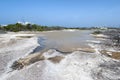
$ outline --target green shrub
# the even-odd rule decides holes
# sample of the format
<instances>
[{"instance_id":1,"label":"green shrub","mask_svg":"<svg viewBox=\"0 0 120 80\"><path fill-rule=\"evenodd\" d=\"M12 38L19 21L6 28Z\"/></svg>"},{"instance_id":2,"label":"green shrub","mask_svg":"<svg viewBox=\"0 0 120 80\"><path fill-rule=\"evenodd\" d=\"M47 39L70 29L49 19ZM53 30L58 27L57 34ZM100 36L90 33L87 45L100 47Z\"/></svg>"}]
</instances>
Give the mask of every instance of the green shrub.
<instances>
[{"instance_id":1,"label":"green shrub","mask_svg":"<svg viewBox=\"0 0 120 80\"><path fill-rule=\"evenodd\" d=\"M91 34L101 34L102 32L98 30L99 31L95 31Z\"/></svg>"}]
</instances>

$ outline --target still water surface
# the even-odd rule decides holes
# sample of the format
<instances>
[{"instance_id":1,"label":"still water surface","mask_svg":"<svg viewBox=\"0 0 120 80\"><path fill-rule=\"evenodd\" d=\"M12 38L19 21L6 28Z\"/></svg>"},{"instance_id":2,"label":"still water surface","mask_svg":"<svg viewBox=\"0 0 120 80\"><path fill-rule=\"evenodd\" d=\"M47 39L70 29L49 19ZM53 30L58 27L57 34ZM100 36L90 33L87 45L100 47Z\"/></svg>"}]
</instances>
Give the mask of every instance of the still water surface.
<instances>
[{"instance_id":1,"label":"still water surface","mask_svg":"<svg viewBox=\"0 0 120 80\"><path fill-rule=\"evenodd\" d=\"M42 33L38 34L39 37L39 35L43 35L42 37L40 36L39 43L40 41L40 45L43 46L39 48L36 50L45 51L49 49L54 49L64 52L71 52L77 50L79 48L89 47L88 44L87 40L92 40L96 39L89 34L93 31L88 30L70 31L64 30L66 31L56 31L44 32L40 32Z\"/></svg>"}]
</instances>

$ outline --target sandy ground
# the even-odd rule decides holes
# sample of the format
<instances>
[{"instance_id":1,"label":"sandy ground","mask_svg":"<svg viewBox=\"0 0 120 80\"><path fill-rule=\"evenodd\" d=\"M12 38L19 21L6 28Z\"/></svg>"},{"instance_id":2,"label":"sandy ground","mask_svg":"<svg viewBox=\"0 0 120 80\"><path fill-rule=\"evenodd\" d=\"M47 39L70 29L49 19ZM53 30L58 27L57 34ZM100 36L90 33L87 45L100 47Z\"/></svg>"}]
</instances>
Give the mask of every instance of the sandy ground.
<instances>
[{"instance_id":1,"label":"sandy ground","mask_svg":"<svg viewBox=\"0 0 120 80\"><path fill-rule=\"evenodd\" d=\"M7 34L1 34L0 37L0 80L119 80L120 78L120 61L115 59L113 59L104 55L103 55L99 52L100 48L97 44L99 44L99 41L88 41L90 46L92 50L87 49L89 48L84 49L80 48L77 50L66 54L62 52L60 52L54 49L50 49L42 53L38 52L35 54L29 54L34 51L34 50L37 46L41 46L38 42L38 38L36 34L26 33L9 33ZM25 62L29 62L29 60L31 64L28 64L26 65L21 69L12 70L12 68L10 68L14 61L18 61L19 60L22 59L24 63ZM38 56L42 56L40 55L41 53L43 57L44 55L44 59L40 60L36 60L35 58L41 58ZM94 48L94 52L93 50Z\"/></svg>"}]
</instances>

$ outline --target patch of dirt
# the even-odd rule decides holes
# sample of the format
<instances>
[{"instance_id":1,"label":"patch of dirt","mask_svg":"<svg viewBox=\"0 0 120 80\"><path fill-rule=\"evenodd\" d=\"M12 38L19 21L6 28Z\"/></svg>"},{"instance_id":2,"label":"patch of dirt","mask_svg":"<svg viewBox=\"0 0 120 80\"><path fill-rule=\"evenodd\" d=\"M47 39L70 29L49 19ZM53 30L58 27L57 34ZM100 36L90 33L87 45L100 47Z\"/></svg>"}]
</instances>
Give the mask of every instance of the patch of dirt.
<instances>
[{"instance_id":1,"label":"patch of dirt","mask_svg":"<svg viewBox=\"0 0 120 80\"><path fill-rule=\"evenodd\" d=\"M26 58L21 58L13 63L11 67L13 70L19 70L25 67L26 66L27 66L36 62L41 61L46 59L52 61L54 63L58 63L65 57L61 56L55 56L47 58L44 56L42 55L45 53L33 53L35 54L31 54L25 57ZM54 52L53 50L50 54L53 52Z\"/></svg>"},{"instance_id":2,"label":"patch of dirt","mask_svg":"<svg viewBox=\"0 0 120 80\"><path fill-rule=\"evenodd\" d=\"M47 59L51 61L54 63L58 63L65 57L61 56L54 56L56 57L51 57Z\"/></svg>"},{"instance_id":3,"label":"patch of dirt","mask_svg":"<svg viewBox=\"0 0 120 80\"><path fill-rule=\"evenodd\" d=\"M120 59L120 52L112 52L112 58L119 59Z\"/></svg>"},{"instance_id":4,"label":"patch of dirt","mask_svg":"<svg viewBox=\"0 0 120 80\"><path fill-rule=\"evenodd\" d=\"M92 48L79 48L76 50L84 51L82 52L94 53L96 51Z\"/></svg>"},{"instance_id":5,"label":"patch of dirt","mask_svg":"<svg viewBox=\"0 0 120 80\"><path fill-rule=\"evenodd\" d=\"M32 36L15 36L18 38L30 38L34 36Z\"/></svg>"},{"instance_id":6,"label":"patch of dirt","mask_svg":"<svg viewBox=\"0 0 120 80\"><path fill-rule=\"evenodd\" d=\"M104 50L102 50L99 52L109 57L116 59L120 59L120 52L116 52Z\"/></svg>"},{"instance_id":7,"label":"patch of dirt","mask_svg":"<svg viewBox=\"0 0 120 80\"><path fill-rule=\"evenodd\" d=\"M15 70L19 70L23 68L25 66L29 65L38 61L44 60L45 59L43 55L40 53L34 53L36 54L31 54L27 56L24 58L22 58L17 61L15 61L11 67L11 68Z\"/></svg>"}]
</instances>

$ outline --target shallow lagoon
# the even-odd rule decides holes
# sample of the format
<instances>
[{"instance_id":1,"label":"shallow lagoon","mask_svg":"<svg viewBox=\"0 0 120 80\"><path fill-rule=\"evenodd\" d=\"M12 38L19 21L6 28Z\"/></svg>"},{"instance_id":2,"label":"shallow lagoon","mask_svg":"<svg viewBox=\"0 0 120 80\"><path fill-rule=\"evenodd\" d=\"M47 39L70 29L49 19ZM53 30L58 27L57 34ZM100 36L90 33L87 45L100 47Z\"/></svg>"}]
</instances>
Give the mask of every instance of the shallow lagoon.
<instances>
[{"instance_id":1,"label":"shallow lagoon","mask_svg":"<svg viewBox=\"0 0 120 80\"><path fill-rule=\"evenodd\" d=\"M68 30L64 30L62 31L56 31L42 32L37 35L40 37L39 41L42 47L40 47L35 51L37 51L41 50L42 52L50 49L54 49L58 50L62 52L71 52L77 50L79 48L85 48L85 47L89 48L87 40L95 40L95 38L89 34L93 31L87 30L72 30L74 31ZM41 35L43 36L40 36Z\"/></svg>"}]
</instances>

